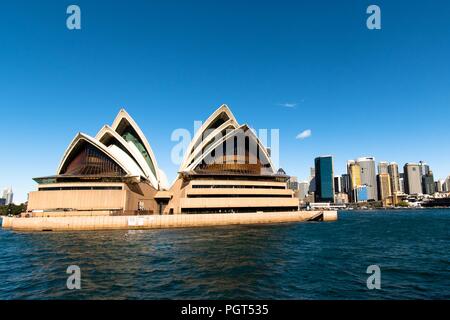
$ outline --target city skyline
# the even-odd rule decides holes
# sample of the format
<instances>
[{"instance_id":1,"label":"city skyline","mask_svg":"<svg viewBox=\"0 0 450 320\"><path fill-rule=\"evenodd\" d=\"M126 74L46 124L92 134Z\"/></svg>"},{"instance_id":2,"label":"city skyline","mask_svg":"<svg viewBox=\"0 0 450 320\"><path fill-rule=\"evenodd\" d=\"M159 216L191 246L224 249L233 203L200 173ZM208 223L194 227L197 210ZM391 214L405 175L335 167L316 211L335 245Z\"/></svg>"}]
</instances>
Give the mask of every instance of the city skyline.
<instances>
[{"instance_id":1,"label":"city skyline","mask_svg":"<svg viewBox=\"0 0 450 320\"><path fill-rule=\"evenodd\" d=\"M381 30L371 31L366 28L367 4L358 2L286 3L282 5L245 1L231 4L227 2L204 3L195 9L187 3L178 4L135 2L130 7L108 2L109 10L104 10L104 4L82 1L78 2L83 13L82 31L69 31L65 26L67 4L48 1L36 3L18 1L5 4L0 13L0 35L4 45L0 53L2 64L0 106L4 121L0 129L2 140L0 187L12 185L16 202L25 202L27 193L37 188L32 177L53 174L64 149L78 131L94 135L105 119L114 117L120 108L126 108L139 122L170 182L174 181L179 165L171 162L171 150L176 143L170 140L173 130L184 127L193 133L194 121L204 119L222 103L228 104L238 118L247 119L253 128L280 129L280 166L290 175L307 178L315 157L325 154L333 154L336 174L346 173L346 160L373 155L377 160L397 162L402 169L404 163L425 161L431 166L436 180L445 179L450 173L450 150L445 147L449 116L450 50L447 14L450 4L443 3L438 11L433 3L420 3L379 1L383 24Z\"/></svg>"}]
</instances>

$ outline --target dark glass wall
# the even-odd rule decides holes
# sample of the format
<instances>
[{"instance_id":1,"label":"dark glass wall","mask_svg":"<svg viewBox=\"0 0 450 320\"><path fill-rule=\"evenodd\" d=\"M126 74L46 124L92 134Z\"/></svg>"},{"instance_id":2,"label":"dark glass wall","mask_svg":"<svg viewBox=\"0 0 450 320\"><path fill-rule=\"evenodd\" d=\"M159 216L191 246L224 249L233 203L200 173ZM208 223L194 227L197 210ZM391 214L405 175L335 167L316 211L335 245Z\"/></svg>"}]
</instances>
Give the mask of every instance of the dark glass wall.
<instances>
[{"instance_id":1,"label":"dark glass wall","mask_svg":"<svg viewBox=\"0 0 450 320\"><path fill-rule=\"evenodd\" d=\"M315 159L315 173L316 183L315 202L334 202L334 185L333 164L333 160L331 156L324 157L319 157Z\"/></svg>"}]
</instances>

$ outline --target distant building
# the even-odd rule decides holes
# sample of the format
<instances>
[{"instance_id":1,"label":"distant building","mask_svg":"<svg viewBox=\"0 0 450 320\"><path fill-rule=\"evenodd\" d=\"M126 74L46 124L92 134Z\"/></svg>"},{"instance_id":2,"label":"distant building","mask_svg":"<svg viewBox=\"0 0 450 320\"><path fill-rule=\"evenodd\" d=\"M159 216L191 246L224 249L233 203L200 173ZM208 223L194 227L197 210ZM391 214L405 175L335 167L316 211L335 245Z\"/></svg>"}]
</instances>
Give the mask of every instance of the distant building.
<instances>
[{"instance_id":1,"label":"distant building","mask_svg":"<svg viewBox=\"0 0 450 320\"><path fill-rule=\"evenodd\" d=\"M416 195L423 194L422 189L421 168L419 164L413 163L408 163L404 165L404 175L405 193L411 195Z\"/></svg>"},{"instance_id":2,"label":"distant building","mask_svg":"<svg viewBox=\"0 0 450 320\"><path fill-rule=\"evenodd\" d=\"M14 195L11 187L7 188L5 188L3 192L3 197L1 198L5 199L5 205L8 205L13 203L13 195Z\"/></svg>"},{"instance_id":3,"label":"distant building","mask_svg":"<svg viewBox=\"0 0 450 320\"><path fill-rule=\"evenodd\" d=\"M405 194L405 186L404 177L404 173L399 173L399 183L400 193Z\"/></svg>"},{"instance_id":4,"label":"distant building","mask_svg":"<svg viewBox=\"0 0 450 320\"><path fill-rule=\"evenodd\" d=\"M2 198L0 198L0 206L5 206L6 204L6 199Z\"/></svg>"},{"instance_id":5,"label":"distant building","mask_svg":"<svg viewBox=\"0 0 450 320\"><path fill-rule=\"evenodd\" d=\"M430 168L428 164L422 161L419 161L419 167L421 176L425 176L426 175L430 172Z\"/></svg>"},{"instance_id":6,"label":"distant building","mask_svg":"<svg viewBox=\"0 0 450 320\"><path fill-rule=\"evenodd\" d=\"M344 193L336 193L335 196L334 203L337 204L348 204L349 202L348 195Z\"/></svg>"},{"instance_id":7,"label":"distant building","mask_svg":"<svg viewBox=\"0 0 450 320\"><path fill-rule=\"evenodd\" d=\"M342 177L342 192L347 194L350 195L351 191L351 184L350 175L348 174L343 174Z\"/></svg>"},{"instance_id":8,"label":"distant building","mask_svg":"<svg viewBox=\"0 0 450 320\"><path fill-rule=\"evenodd\" d=\"M450 176L448 176L443 185L443 191L446 192L450 192Z\"/></svg>"},{"instance_id":9,"label":"distant building","mask_svg":"<svg viewBox=\"0 0 450 320\"><path fill-rule=\"evenodd\" d=\"M332 156L323 156L315 158L315 171L316 183L315 202L334 202L334 186L333 161Z\"/></svg>"},{"instance_id":10,"label":"distant building","mask_svg":"<svg viewBox=\"0 0 450 320\"><path fill-rule=\"evenodd\" d=\"M384 161L380 161L382 162L379 162L378 167L378 174L388 174L388 166L389 166L388 162Z\"/></svg>"},{"instance_id":11,"label":"distant building","mask_svg":"<svg viewBox=\"0 0 450 320\"><path fill-rule=\"evenodd\" d=\"M381 173L377 176L378 180L378 190L379 200L384 202L392 196L391 187L390 177L388 173Z\"/></svg>"},{"instance_id":12,"label":"distant building","mask_svg":"<svg viewBox=\"0 0 450 320\"><path fill-rule=\"evenodd\" d=\"M367 186L363 185L356 188L356 202L364 202L368 201L368 190Z\"/></svg>"},{"instance_id":13,"label":"distant building","mask_svg":"<svg viewBox=\"0 0 450 320\"><path fill-rule=\"evenodd\" d=\"M313 167L310 168L309 186L309 191L310 193L314 193L316 190L316 185L315 172L315 168Z\"/></svg>"},{"instance_id":14,"label":"distant building","mask_svg":"<svg viewBox=\"0 0 450 320\"><path fill-rule=\"evenodd\" d=\"M388 173L390 177L391 186L391 190L392 194L396 194L401 192L400 182L399 178L400 179L398 167L398 164L394 162L391 162L388 167Z\"/></svg>"},{"instance_id":15,"label":"distant building","mask_svg":"<svg viewBox=\"0 0 450 320\"><path fill-rule=\"evenodd\" d=\"M334 191L336 194L341 193L343 193L343 189L342 185L343 185L342 181L342 177L341 176L338 176L334 177Z\"/></svg>"},{"instance_id":16,"label":"distant building","mask_svg":"<svg viewBox=\"0 0 450 320\"><path fill-rule=\"evenodd\" d=\"M309 188L309 182L305 181L303 181L299 183L298 194L299 199L303 201L308 196Z\"/></svg>"},{"instance_id":17,"label":"distant building","mask_svg":"<svg viewBox=\"0 0 450 320\"><path fill-rule=\"evenodd\" d=\"M436 191L435 185L433 172L430 169L427 173L427 174L422 176L422 185L423 193L429 195L433 195Z\"/></svg>"},{"instance_id":18,"label":"distant building","mask_svg":"<svg viewBox=\"0 0 450 320\"><path fill-rule=\"evenodd\" d=\"M297 191L299 189L299 185L297 177L293 176L291 176L288 181L287 184L288 188L294 191Z\"/></svg>"},{"instance_id":19,"label":"distant building","mask_svg":"<svg viewBox=\"0 0 450 320\"><path fill-rule=\"evenodd\" d=\"M435 182L435 191L439 193L442 193L443 191L443 180L439 180Z\"/></svg>"},{"instance_id":20,"label":"distant building","mask_svg":"<svg viewBox=\"0 0 450 320\"><path fill-rule=\"evenodd\" d=\"M361 157L356 160L356 163L359 164L361 171L361 184L367 186L367 190L368 200L378 200L377 181L376 174L375 161L375 157Z\"/></svg>"},{"instance_id":21,"label":"distant building","mask_svg":"<svg viewBox=\"0 0 450 320\"><path fill-rule=\"evenodd\" d=\"M357 202L357 188L362 185L361 184L361 172L359 164L352 160L347 161L347 171L350 181L350 192L348 193L350 198L349 200L352 202Z\"/></svg>"}]
</instances>

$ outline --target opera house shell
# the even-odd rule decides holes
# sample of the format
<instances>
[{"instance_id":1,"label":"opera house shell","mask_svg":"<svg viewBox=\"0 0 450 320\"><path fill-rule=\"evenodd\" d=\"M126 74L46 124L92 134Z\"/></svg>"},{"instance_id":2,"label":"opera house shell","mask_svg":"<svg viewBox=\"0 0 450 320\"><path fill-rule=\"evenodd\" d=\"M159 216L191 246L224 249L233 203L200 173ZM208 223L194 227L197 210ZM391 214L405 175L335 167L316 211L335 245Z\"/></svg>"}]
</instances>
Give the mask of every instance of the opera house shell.
<instances>
[{"instance_id":1,"label":"opera house shell","mask_svg":"<svg viewBox=\"0 0 450 320\"><path fill-rule=\"evenodd\" d=\"M176 179L172 186L168 186L165 174L159 167L150 145L140 128L125 110L121 110L111 126L104 126L94 138L82 133L77 134L65 152L55 175L34 179L38 184L38 191L30 192L27 211L27 216L109 215L222 213L255 212L296 211L299 203L292 190L288 189L286 181L289 177L276 171L272 163L268 150L248 126L239 124L227 106L223 105L213 113L196 133L185 155Z\"/></svg>"}]
</instances>

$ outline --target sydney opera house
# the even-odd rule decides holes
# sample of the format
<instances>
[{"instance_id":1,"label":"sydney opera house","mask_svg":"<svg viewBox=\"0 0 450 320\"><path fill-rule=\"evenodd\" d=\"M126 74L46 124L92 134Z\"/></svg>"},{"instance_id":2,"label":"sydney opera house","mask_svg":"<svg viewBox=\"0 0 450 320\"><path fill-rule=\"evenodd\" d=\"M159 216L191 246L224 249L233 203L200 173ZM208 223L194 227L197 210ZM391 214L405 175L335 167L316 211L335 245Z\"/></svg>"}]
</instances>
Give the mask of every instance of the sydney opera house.
<instances>
[{"instance_id":1,"label":"sydney opera house","mask_svg":"<svg viewBox=\"0 0 450 320\"><path fill-rule=\"evenodd\" d=\"M239 124L227 106L223 105L212 114L195 134L185 155L176 178L172 185L168 184L165 174L159 167L149 142L138 125L125 110L121 110L111 126L105 125L94 138L84 133L77 134L66 150L55 175L33 179L38 183L38 190L30 193L26 216L40 217L122 215L167 215L178 214L298 211L298 200L287 186L288 176L277 171L271 160L269 151L248 126Z\"/></svg>"}]
</instances>

